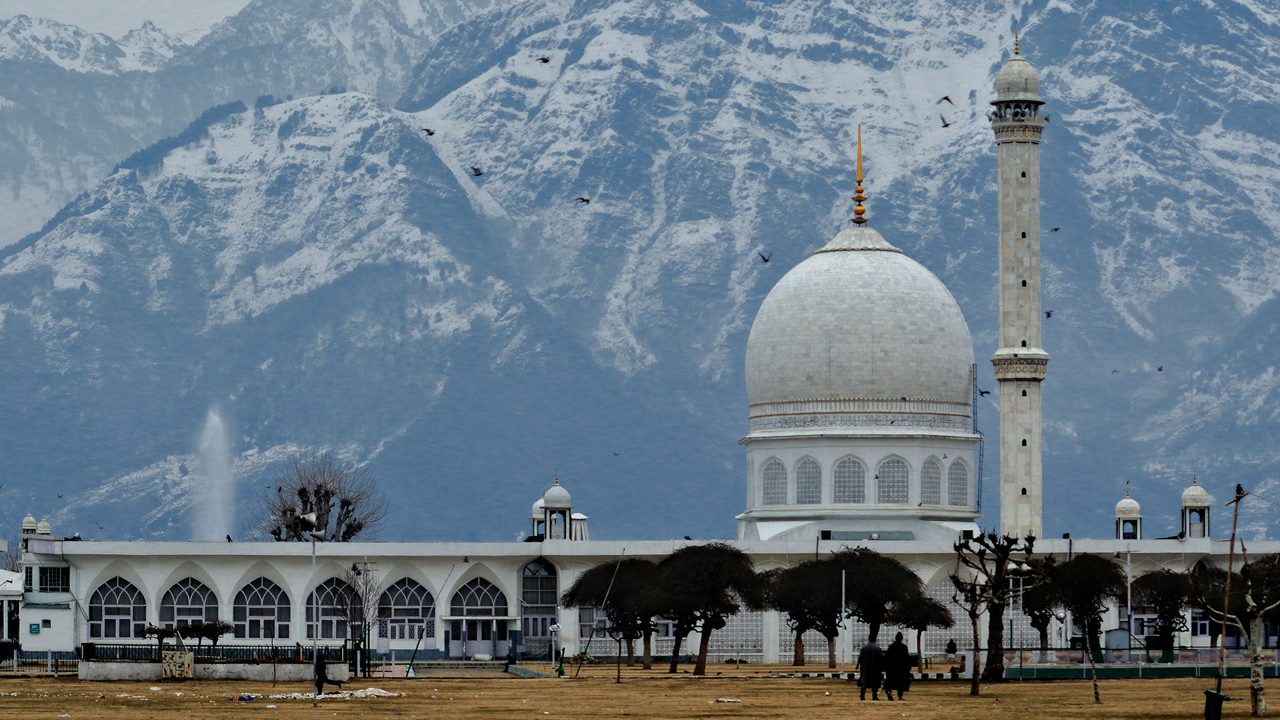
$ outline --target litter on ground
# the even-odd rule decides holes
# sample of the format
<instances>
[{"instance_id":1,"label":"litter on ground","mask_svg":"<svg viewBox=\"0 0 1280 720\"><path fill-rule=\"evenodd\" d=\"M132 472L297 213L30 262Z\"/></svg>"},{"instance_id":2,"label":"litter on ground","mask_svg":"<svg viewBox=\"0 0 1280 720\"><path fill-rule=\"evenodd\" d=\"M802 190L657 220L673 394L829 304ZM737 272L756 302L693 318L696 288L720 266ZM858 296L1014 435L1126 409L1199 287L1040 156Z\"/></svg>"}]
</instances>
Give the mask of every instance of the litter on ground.
<instances>
[{"instance_id":1,"label":"litter on ground","mask_svg":"<svg viewBox=\"0 0 1280 720\"><path fill-rule=\"evenodd\" d=\"M737 698L727 697L721 697L716 699L715 703L741 703L741 700Z\"/></svg>"},{"instance_id":2,"label":"litter on ground","mask_svg":"<svg viewBox=\"0 0 1280 720\"><path fill-rule=\"evenodd\" d=\"M322 700L331 699L353 699L376 698L387 698L400 697L400 693L392 692L372 687L361 690L332 692L319 695L318 699ZM268 699L279 700L310 700L316 697L313 693L297 692L268 695Z\"/></svg>"}]
</instances>

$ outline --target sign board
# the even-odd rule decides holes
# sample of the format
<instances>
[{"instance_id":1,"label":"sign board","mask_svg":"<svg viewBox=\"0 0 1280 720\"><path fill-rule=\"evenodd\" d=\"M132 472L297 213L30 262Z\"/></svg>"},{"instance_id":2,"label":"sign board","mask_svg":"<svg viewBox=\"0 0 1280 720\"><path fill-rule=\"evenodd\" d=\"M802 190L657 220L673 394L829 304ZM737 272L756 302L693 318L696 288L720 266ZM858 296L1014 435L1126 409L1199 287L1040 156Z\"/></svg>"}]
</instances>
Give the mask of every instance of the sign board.
<instances>
[{"instance_id":1,"label":"sign board","mask_svg":"<svg viewBox=\"0 0 1280 720\"><path fill-rule=\"evenodd\" d=\"M185 651L165 651L162 655L162 678L192 678L194 674L194 653Z\"/></svg>"},{"instance_id":2,"label":"sign board","mask_svg":"<svg viewBox=\"0 0 1280 720\"><path fill-rule=\"evenodd\" d=\"M378 638L377 652L381 655L386 655L390 653L390 638L384 635Z\"/></svg>"},{"instance_id":3,"label":"sign board","mask_svg":"<svg viewBox=\"0 0 1280 720\"><path fill-rule=\"evenodd\" d=\"M29 634L34 635L38 635L40 632L40 623L29 623Z\"/></svg>"}]
</instances>

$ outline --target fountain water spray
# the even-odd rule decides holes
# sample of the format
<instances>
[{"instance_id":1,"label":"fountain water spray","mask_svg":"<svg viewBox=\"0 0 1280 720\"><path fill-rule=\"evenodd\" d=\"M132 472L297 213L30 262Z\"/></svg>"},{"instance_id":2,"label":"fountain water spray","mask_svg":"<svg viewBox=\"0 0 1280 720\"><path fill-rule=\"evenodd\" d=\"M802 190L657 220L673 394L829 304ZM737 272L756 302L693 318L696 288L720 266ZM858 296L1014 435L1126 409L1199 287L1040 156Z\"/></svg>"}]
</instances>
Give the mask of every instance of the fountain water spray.
<instances>
[{"instance_id":1,"label":"fountain water spray","mask_svg":"<svg viewBox=\"0 0 1280 720\"><path fill-rule=\"evenodd\" d=\"M226 431L222 418L214 407L208 412L197 450L193 473L193 540L222 540L234 530L233 512L235 491L232 458Z\"/></svg>"}]
</instances>

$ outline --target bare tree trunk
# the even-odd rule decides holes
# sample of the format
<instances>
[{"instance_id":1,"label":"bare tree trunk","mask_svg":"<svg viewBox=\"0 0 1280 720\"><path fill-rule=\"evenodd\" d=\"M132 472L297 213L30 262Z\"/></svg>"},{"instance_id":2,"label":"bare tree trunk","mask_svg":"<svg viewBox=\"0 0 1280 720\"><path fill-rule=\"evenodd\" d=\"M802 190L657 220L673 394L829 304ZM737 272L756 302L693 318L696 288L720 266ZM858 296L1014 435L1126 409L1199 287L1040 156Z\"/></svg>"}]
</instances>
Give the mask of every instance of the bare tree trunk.
<instances>
[{"instance_id":1,"label":"bare tree trunk","mask_svg":"<svg viewBox=\"0 0 1280 720\"><path fill-rule=\"evenodd\" d=\"M793 666L802 666L805 664L804 645L802 634L802 630L798 629L794 631L795 637L793 652Z\"/></svg>"},{"instance_id":2,"label":"bare tree trunk","mask_svg":"<svg viewBox=\"0 0 1280 720\"><path fill-rule=\"evenodd\" d=\"M1002 682L1004 667L1004 605L992 602L988 609L988 648L985 668L981 679L988 682Z\"/></svg>"},{"instance_id":3,"label":"bare tree trunk","mask_svg":"<svg viewBox=\"0 0 1280 720\"><path fill-rule=\"evenodd\" d=\"M696 676L704 676L706 672L706 663L711 633L710 629L704 627L700 636L700 643L698 656L693 673Z\"/></svg>"},{"instance_id":4,"label":"bare tree trunk","mask_svg":"<svg viewBox=\"0 0 1280 720\"><path fill-rule=\"evenodd\" d=\"M1086 622L1085 629L1088 636L1085 641L1086 653L1089 659L1090 671L1093 694L1095 704L1101 704L1100 691L1097 677L1094 647L1097 640L1097 636L1098 628L1094 628L1094 623Z\"/></svg>"},{"instance_id":5,"label":"bare tree trunk","mask_svg":"<svg viewBox=\"0 0 1280 720\"><path fill-rule=\"evenodd\" d=\"M1251 715L1255 717L1261 717L1266 715L1266 707L1264 681L1264 668L1263 647L1265 627L1263 617L1259 614L1250 621L1250 631L1248 641L1248 646L1250 661L1250 683Z\"/></svg>"},{"instance_id":6,"label":"bare tree trunk","mask_svg":"<svg viewBox=\"0 0 1280 720\"><path fill-rule=\"evenodd\" d=\"M672 674L676 673L678 668L679 654L680 649L684 636L678 633L674 637L672 652L668 673Z\"/></svg>"},{"instance_id":7,"label":"bare tree trunk","mask_svg":"<svg viewBox=\"0 0 1280 720\"><path fill-rule=\"evenodd\" d=\"M837 668L836 657L836 637L827 637L828 663L828 668L833 669Z\"/></svg>"},{"instance_id":8,"label":"bare tree trunk","mask_svg":"<svg viewBox=\"0 0 1280 720\"><path fill-rule=\"evenodd\" d=\"M629 667L634 667L635 663L635 643L634 638L626 638L627 665Z\"/></svg>"},{"instance_id":9,"label":"bare tree trunk","mask_svg":"<svg viewBox=\"0 0 1280 720\"><path fill-rule=\"evenodd\" d=\"M643 641L643 669L648 670L652 670L652 629L646 629Z\"/></svg>"},{"instance_id":10,"label":"bare tree trunk","mask_svg":"<svg viewBox=\"0 0 1280 720\"><path fill-rule=\"evenodd\" d=\"M971 626L972 632L972 652L973 666L970 671L971 672L970 695L975 697L980 695L980 624L981 614L970 613Z\"/></svg>"},{"instance_id":11,"label":"bare tree trunk","mask_svg":"<svg viewBox=\"0 0 1280 720\"><path fill-rule=\"evenodd\" d=\"M922 673L924 669L922 647L922 638L923 630L917 630L916 634L917 658L918 668Z\"/></svg>"},{"instance_id":12,"label":"bare tree trunk","mask_svg":"<svg viewBox=\"0 0 1280 720\"><path fill-rule=\"evenodd\" d=\"M878 642L878 635L881 625L880 621L876 621L872 622L868 622L869 632L869 636L868 643L874 643Z\"/></svg>"}]
</instances>

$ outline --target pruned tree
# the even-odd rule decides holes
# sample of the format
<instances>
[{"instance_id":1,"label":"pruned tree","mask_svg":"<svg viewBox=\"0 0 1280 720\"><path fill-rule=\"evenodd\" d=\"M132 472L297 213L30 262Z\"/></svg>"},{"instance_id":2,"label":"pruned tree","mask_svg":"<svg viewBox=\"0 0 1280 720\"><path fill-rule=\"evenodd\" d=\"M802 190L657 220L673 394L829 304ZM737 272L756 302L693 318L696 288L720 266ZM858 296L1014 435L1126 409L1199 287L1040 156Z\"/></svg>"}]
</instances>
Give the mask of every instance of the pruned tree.
<instances>
[{"instance_id":1,"label":"pruned tree","mask_svg":"<svg viewBox=\"0 0 1280 720\"><path fill-rule=\"evenodd\" d=\"M1174 662L1173 645L1175 633L1188 629L1183 611L1191 604L1192 585L1188 574L1162 569L1141 575L1132 582L1132 596L1139 606L1152 608L1156 615L1156 641L1161 653L1160 662Z\"/></svg>"},{"instance_id":2,"label":"pruned tree","mask_svg":"<svg viewBox=\"0 0 1280 720\"><path fill-rule=\"evenodd\" d=\"M1239 574L1235 574L1225 616L1221 604L1224 596L1223 583L1227 574L1221 570L1199 570L1192 576L1193 592L1199 605L1224 624L1237 628L1246 639L1250 664L1251 715L1259 717L1266 715L1264 674L1265 664L1265 624L1280 621L1280 555L1268 555L1251 562L1247 560L1247 556Z\"/></svg>"},{"instance_id":3,"label":"pruned tree","mask_svg":"<svg viewBox=\"0 0 1280 720\"><path fill-rule=\"evenodd\" d=\"M676 672L681 641L690 632L698 630L701 639L693 675L705 675L707 654L712 632L725 626L726 618L737 612L742 605L752 609L764 607L760 578L754 571L750 557L740 550L725 543L714 542L706 544L684 546L659 563L659 585L661 592L661 614L674 620L676 637L669 672Z\"/></svg>"},{"instance_id":4,"label":"pruned tree","mask_svg":"<svg viewBox=\"0 0 1280 720\"><path fill-rule=\"evenodd\" d=\"M224 620L214 620L210 621L195 621L179 628L182 636L196 638L198 647L206 640L210 641L212 647L216 648L221 637L234 632L234 625Z\"/></svg>"},{"instance_id":5,"label":"pruned tree","mask_svg":"<svg viewBox=\"0 0 1280 720\"><path fill-rule=\"evenodd\" d=\"M1061 602L1055 582L1057 566L1056 560L1052 555L1040 558L1032 558L1031 563L1030 575L1035 578L1034 582L1024 588L1021 594L1022 610L1032 628L1036 630L1039 642L1039 661L1044 662L1051 659L1052 652L1049 645L1049 629L1061 606Z\"/></svg>"},{"instance_id":6,"label":"pruned tree","mask_svg":"<svg viewBox=\"0 0 1280 720\"><path fill-rule=\"evenodd\" d=\"M811 560L796 566L768 571L762 575L766 605L786 614L786 622L795 637L793 660L795 666L805 665L803 634L811 629L819 632L827 641L828 668L836 668L835 640L842 625L843 607L841 603L840 570L837 564L829 560Z\"/></svg>"},{"instance_id":7,"label":"pruned tree","mask_svg":"<svg viewBox=\"0 0 1280 720\"><path fill-rule=\"evenodd\" d=\"M1118 599L1125 590L1125 576L1117 564L1110 559L1095 555L1079 554L1059 565L1056 574L1056 581L1063 606L1068 609L1083 627L1091 670L1095 703L1101 703L1100 694L1096 673L1096 664L1101 655L1100 637L1102 617L1110 601Z\"/></svg>"},{"instance_id":8,"label":"pruned tree","mask_svg":"<svg viewBox=\"0 0 1280 720\"><path fill-rule=\"evenodd\" d=\"M971 567L960 565L949 577L953 585L953 602L963 608L970 622L972 649L972 666L970 670L970 696L980 695L980 621L991 603L991 596L987 589L987 579L978 575ZM954 545L957 555L962 554L963 540Z\"/></svg>"},{"instance_id":9,"label":"pruned tree","mask_svg":"<svg viewBox=\"0 0 1280 720\"><path fill-rule=\"evenodd\" d=\"M385 502L366 467L343 463L327 452L316 455L293 457L273 477L274 490L268 492L262 504L260 524L263 531L278 541L350 541L377 528L385 518Z\"/></svg>"},{"instance_id":10,"label":"pruned tree","mask_svg":"<svg viewBox=\"0 0 1280 720\"><path fill-rule=\"evenodd\" d=\"M869 626L869 642L877 642L880 628L886 621L893 606L913 596L923 594L923 586L918 576L898 560L867 548L843 549L832 555L831 560L837 572L843 570L845 574L846 611L849 617L858 619Z\"/></svg>"},{"instance_id":11,"label":"pruned tree","mask_svg":"<svg viewBox=\"0 0 1280 720\"><path fill-rule=\"evenodd\" d=\"M647 559L627 558L595 566L584 572L562 596L561 603L567 607L589 606L599 608L605 612L611 627L626 643L628 666L635 664L635 640L643 638L643 667L650 670L652 664L652 637L654 629L653 617L661 610L655 591L657 565Z\"/></svg>"},{"instance_id":12,"label":"pruned tree","mask_svg":"<svg viewBox=\"0 0 1280 720\"><path fill-rule=\"evenodd\" d=\"M1021 539L991 531L958 541L954 546L959 563L970 570L967 580L987 594L985 601L988 632L988 645L987 656L981 679L987 682L1000 682L1004 680L1004 610L1009 605L1013 592L1012 579L1019 574L1021 578L1020 591L1024 592L1029 585L1035 585L1035 579L1029 576L1035 537L1030 535Z\"/></svg>"},{"instance_id":13,"label":"pruned tree","mask_svg":"<svg viewBox=\"0 0 1280 720\"><path fill-rule=\"evenodd\" d=\"M952 628L955 623L951 612L945 605L922 593L908 598L895 604L891 612L891 620L897 624L915 631L917 657L923 662L922 643L922 633L931 628Z\"/></svg>"}]
</instances>

